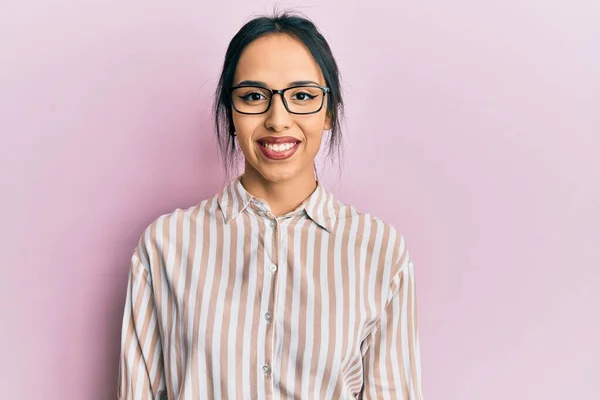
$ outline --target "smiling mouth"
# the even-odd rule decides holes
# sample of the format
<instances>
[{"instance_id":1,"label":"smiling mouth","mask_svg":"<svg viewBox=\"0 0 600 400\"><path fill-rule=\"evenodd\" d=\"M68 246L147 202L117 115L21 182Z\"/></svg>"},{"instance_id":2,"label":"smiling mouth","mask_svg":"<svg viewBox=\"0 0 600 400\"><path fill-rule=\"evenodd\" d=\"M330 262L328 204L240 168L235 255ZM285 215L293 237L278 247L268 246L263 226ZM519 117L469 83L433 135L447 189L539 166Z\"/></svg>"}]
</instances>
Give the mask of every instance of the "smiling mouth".
<instances>
[{"instance_id":1,"label":"smiling mouth","mask_svg":"<svg viewBox=\"0 0 600 400\"><path fill-rule=\"evenodd\" d=\"M268 159L276 161L280 161L288 159L294 155L298 149L301 142L290 138L290 140L285 142L277 143L269 143L266 141L257 141L257 145L261 151L262 154Z\"/></svg>"},{"instance_id":2,"label":"smiling mouth","mask_svg":"<svg viewBox=\"0 0 600 400\"><path fill-rule=\"evenodd\" d=\"M278 153L283 153L295 147L299 142L300 141L289 142L277 144L272 144L264 142L259 141L258 143L263 147L273 152Z\"/></svg>"}]
</instances>

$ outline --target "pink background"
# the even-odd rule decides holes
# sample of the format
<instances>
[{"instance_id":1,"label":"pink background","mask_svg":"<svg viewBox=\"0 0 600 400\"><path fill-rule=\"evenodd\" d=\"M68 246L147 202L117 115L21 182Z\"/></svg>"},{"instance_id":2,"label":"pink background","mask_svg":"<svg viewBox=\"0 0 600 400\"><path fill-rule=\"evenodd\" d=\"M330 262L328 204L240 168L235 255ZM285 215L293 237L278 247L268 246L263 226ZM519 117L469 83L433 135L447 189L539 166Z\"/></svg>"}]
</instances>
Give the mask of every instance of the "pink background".
<instances>
[{"instance_id":1,"label":"pink background","mask_svg":"<svg viewBox=\"0 0 600 400\"><path fill-rule=\"evenodd\" d=\"M394 224L405 234L417 265L424 391L427 399L461 400L550 399L597 399L600 373L600 210L600 3L596 0L330 1L314 1L297 7L315 20L331 43L340 64L347 104L346 151L340 180L335 168L322 179L341 199ZM0 11L0 184L3 227L0 231L0 397L4 399L106 399L115 398L120 331L129 258L141 232L157 215L194 204L218 192L225 181L218 166L209 111L211 97L228 40L250 15L271 9L269 2L240 0L212 2L151 0L139 1L62 0L52 2L7 0Z\"/></svg>"}]
</instances>

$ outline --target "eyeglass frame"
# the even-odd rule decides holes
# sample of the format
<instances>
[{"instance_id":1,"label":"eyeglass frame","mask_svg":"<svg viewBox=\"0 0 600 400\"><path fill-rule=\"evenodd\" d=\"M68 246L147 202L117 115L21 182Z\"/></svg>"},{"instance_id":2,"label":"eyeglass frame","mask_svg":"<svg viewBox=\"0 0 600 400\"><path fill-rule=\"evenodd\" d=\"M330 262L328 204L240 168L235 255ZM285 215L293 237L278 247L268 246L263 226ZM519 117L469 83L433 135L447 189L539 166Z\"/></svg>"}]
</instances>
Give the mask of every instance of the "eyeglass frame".
<instances>
[{"instance_id":1,"label":"eyeglass frame","mask_svg":"<svg viewBox=\"0 0 600 400\"><path fill-rule=\"evenodd\" d=\"M325 99L325 95L330 93L331 89L327 86L313 85L297 85L282 89L270 89L264 86L250 85L240 85L229 88L229 93L233 98L233 91L240 88L259 88L270 92L271 94L268 104L264 112L256 113L251 113L239 111L235 106L233 99L231 97L231 104L233 109L238 113L246 115L260 115L266 113L270 109L274 95L278 93L281 97L284 107L290 114L299 115L308 115L315 114L321 111L323 107ZM323 95L321 105L316 111L305 113L292 112L289 108L286 100L284 94L287 90L303 87L319 88L323 91Z\"/></svg>"}]
</instances>

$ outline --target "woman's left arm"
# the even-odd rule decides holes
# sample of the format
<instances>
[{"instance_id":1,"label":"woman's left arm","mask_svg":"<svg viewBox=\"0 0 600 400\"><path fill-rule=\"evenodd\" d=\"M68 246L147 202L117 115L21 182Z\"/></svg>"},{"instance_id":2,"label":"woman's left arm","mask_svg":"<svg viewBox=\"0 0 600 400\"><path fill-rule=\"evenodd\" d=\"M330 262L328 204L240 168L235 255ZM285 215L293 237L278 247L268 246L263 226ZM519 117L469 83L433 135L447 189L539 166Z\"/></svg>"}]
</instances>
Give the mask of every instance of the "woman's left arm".
<instances>
[{"instance_id":1,"label":"woman's left arm","mask_svg":"<svg viewBox=\"0 0 600 400\"><path fill-rule=\"evenodd\" d=\"M423 400L421 381L421 373L418 326L417 319L416 289L413 263L407 256L392 280L390 292L384 311L379 322L379 326L371 338L371 342L363 358L364 376L363 399L375 399L386 398L406 400Z\"/></svg>"}]
</instances>

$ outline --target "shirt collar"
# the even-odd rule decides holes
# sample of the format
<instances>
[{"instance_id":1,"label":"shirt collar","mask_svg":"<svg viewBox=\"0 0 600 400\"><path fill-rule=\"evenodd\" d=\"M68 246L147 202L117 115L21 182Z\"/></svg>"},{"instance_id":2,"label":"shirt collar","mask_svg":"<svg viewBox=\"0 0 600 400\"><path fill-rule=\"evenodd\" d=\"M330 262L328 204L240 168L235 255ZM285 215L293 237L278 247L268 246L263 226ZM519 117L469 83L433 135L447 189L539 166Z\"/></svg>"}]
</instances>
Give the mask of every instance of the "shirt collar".
<instances>
[{"instance_id":1,"label":"shirt collar","mask_svg":"<svg viewBox=\"0 0 600 400\"><path fill-rule=\"evenodd\" d=\"M319 181L317 187L313 193L299 206L289 214L305 212L311 220L330 233L333 230L336 220L335 204L333 196L323 188ZM226 223L230 223L234 219L245 209L253 203L259 206L265 204L263 200L257 198L248 193L241 183L241 176L238 176L229 183L218 196L217 200L224 217Z\"/></svg>"}]
</instances>

